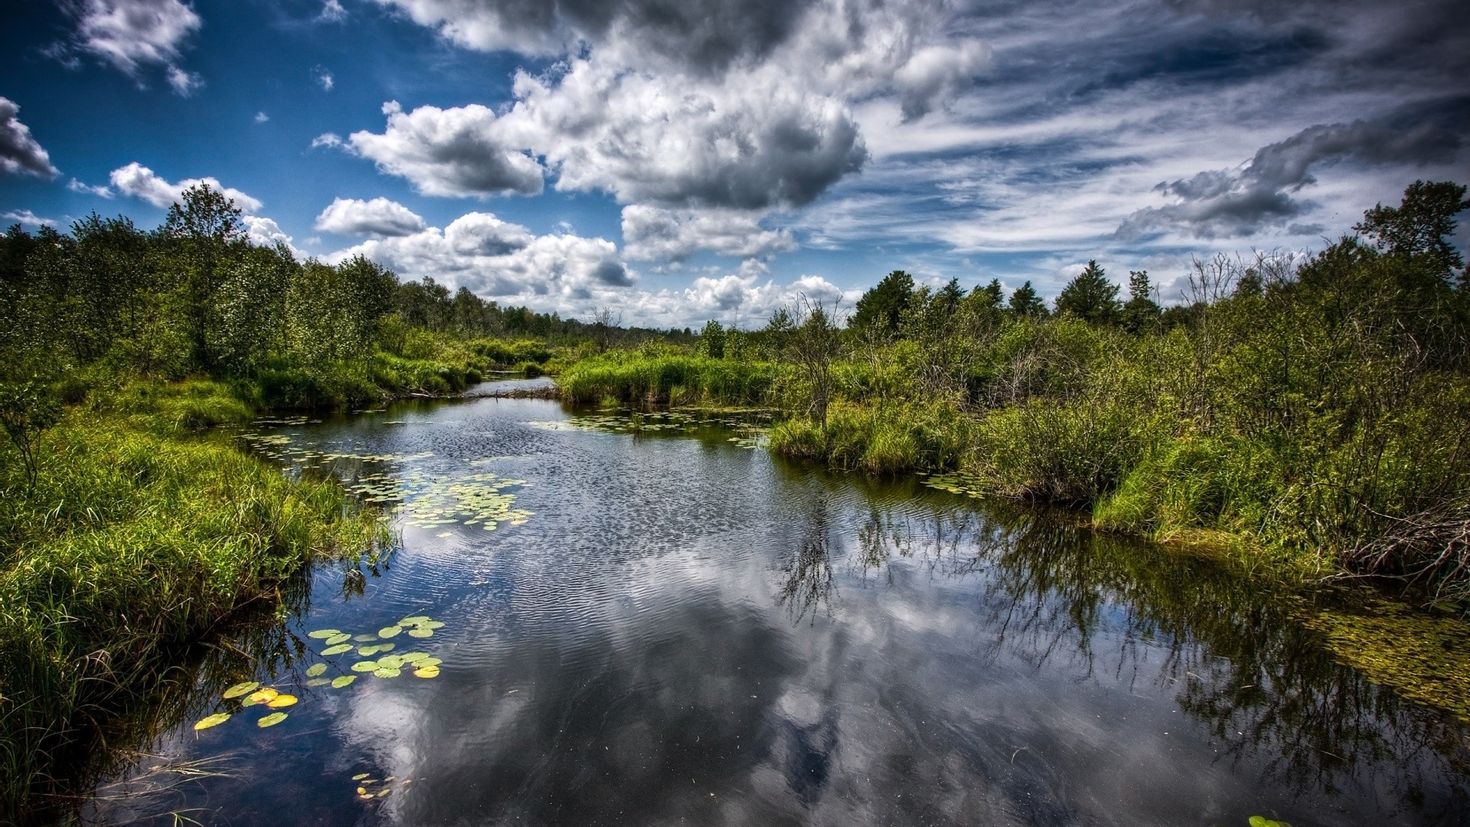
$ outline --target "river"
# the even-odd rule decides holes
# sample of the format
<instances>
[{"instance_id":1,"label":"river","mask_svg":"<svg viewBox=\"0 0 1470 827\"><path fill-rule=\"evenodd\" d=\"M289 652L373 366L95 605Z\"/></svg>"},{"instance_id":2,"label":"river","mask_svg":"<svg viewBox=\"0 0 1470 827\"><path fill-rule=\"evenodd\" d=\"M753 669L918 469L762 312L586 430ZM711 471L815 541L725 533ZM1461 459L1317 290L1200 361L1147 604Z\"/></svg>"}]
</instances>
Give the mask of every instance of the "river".
<instances>
[{"instance_id":1,"label":"river","mask_svg":"<svg viewBox=\"0 0 1470 827\"><path fill-rule=\"evenodd\" d=\"M90 817L172 824L172 812L209 824L729 824L1246 825L1253 814L1307 826L1464 824L1470 811L1470 728L1445 713L1404 700L1337 661L1296 618L1302 607L1210 560L1081 529L1040 511L988 506L911 481L888 483L815 471L774 459L723 414L628 420L537 399L481 398L447 403L408 403L320 422L295 418L263 423L240 437L294 473L333 474L390 513L401 542L374 565L316 564L287 597L287 612L238 631L198 664L145 758L104 785ZM253 681L298 701L276 708L220 698L228 685ZM223 711L230 719L196 732L194 722Z\"/></svg>"}]
</instances>

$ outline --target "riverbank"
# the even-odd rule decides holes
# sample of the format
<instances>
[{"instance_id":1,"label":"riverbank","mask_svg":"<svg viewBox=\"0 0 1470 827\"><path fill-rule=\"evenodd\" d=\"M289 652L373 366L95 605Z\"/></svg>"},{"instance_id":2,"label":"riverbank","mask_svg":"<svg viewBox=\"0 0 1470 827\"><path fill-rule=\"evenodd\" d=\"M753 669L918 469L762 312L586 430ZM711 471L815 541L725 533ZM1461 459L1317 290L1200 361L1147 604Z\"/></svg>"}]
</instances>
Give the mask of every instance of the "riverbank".
<instances>
[{"instance_id":1,"label":"riverbank","mask_svg":"<svg viewBox=\"0 0 1470 827\"><path fill-rule=\"evenodd\" d=\"M177 384L137 382L69 407L55 427L36 437L37 474L32 489L20 462L0 465L0 753L1 821L16 821L38 798L66 784L52 772L57 763L88 751L112 718L147 699L169 670L172 654L206 637L240 609L276 600L279 586L313 558L372 555L388 538L376 514L356 507L335 483L287 480L278 470L247 454L221 434L200 431L212 425L249 422L255 409L223 383L196 380Z\"/></svg>"}]
</instances>

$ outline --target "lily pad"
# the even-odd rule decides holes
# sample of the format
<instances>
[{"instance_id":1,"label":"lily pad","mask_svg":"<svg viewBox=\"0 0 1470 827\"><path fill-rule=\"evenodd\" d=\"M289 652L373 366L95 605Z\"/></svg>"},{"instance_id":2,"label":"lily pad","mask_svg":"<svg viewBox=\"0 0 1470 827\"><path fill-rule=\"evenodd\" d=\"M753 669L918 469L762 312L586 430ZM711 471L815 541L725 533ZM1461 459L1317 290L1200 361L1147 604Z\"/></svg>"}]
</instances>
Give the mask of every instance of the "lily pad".
<instances>
[{"instance_id":1,"label":"lily pad","mask_svg":"<svg viewBox=\"0 0 1470 827\"><path fill-rule=\"evenodd\" d=\"M379 667L378 669L374 670L373 675L379 678L395 678L401 675L401 670L398 668Z\"/></svg>"},{"instance_id":2,"label":"lily pad","mask_svg":"<svg viewBox=\"0 0 1470 827\"><path fill-rule=\"evenodd\" d=\"M403 631L402 627L398 625L394 625L392 626L384 627L378 631L378 637L386 639L394 637Z\"/></svg>"},{"instance_id":3,"label":"lily pad","mask_svg":"<svg viewBox=\"0 0 1470 827\"><path fill-rule=\"evenodd\" d=\"M331 684L332 688L339 689L347 687L357 679L357 675L345 675L332 679Z\"/></svg>"},{"instance_id":4,"label":"lily pad","mask_svg":"<svg viewBox=\"0 0 1470 827\"><path fill-rule=\"evenodd\" d=\"M415 663L430 657L428 653L420 651L413 651L398 656L401 662L406 663Z\"/></svg>"},{"instance_id":5,"label":"lily pad","mask_svg":"<svg viewBox=\"0 0 1470 827\"><path fill-rule=\"evenodd\" d=\"M308 637L316 639L326 639L342 633L339 630L335 629L320 629L308 632Z\"/></svg>"},{"instance_id":6,"label":"lily pad","mask_svg":"<svg viewBox=\"0 0 1470 827\"><path fill-rule=\"evenodd\" d=\"M280 723L288 717L287 713L281 712L275 712L262 717L257 723L257 727L264 728L270 727Z\"/></svg>"},{"instance_id":7,"label":"lily pad","mask_svg":"<svg viewBox=\"0 0 1470 827\"><path fill-rule=\"evenodd\" d=\"M306 670L306 676L312 678L317 677L323 674L327 671L327 665L322 663L318 663L313 665Z\"/></svg>"},{"instance_id":8,"label":"lily pad","mask_svg":"<svg viewBox=\"0 0 1470 827\"><path fill-rule=\"evenodd\" d=\"M249 681L235 684L226 689L223 693L222 697L226 699L231 699L239 697L255 691L261 686L258 681Z\"/></svg>"},{"instance_id":9,"label":"lily pad","mask_svg":"<svg viewBox=\"0 0 1470 827\"><path fill-rule=\"evenodd\" d=\"M377 640L376 635L366 634L353 635L351 639L360 643L369 643Z\"/></svg>"},{"instance_id":10,"label":"lily pad","mask_svg":"<svg viewBox=\"0 0 1470 827\"><path fill-rule=\"evenodd\" d=\"M314 688L330 685L333 681L331 680L319 677L308 680L306 686Z\"/></svg>"},{"instance_id":11,"label":"lily pad","mask_svg":"<svg viewBox=\"0 0 1470 827\"><path fill-rule=\"evenodd\" d=\"M429 616L412 616L403 618L400 622L400 625L415 625L430 621Z\"/></svg>"},{"instance_id":12,"label":"lily pad","mask_svg":"<svg viewBox=\"0 0 1470 827\"><path fill-rule=\"evenodd\" d=\"M325 639L325 643L330 646L333 646L344 643L351 639L353 637L346 633L339 633Z\"/></svg>"},{"instance_id":13,"label":"lily pad","mask_svg":"<svg viewBox=\"0 0 1470 827\"><path fill-rule=\"evenodd\" d=\"M296 696L289 694L280 694L266 703L269 708L283 708L295 705L299 700Z\"/></svg>"},{"instance_id":14,"label":"lily pad","mask_svg":"<svg viewBox=\"0 0 1470 827\"><path fill-rule=\"evenodd\" d=\"M396 669L401 667L404 662L400 656L389 655L378 659L377 662L380 668Z\"/></svg>"},{"instance_id":15,"label":"lily pad","mask_svg":"<svg viewBox=\"0 0 1470 827\"><path fill-rule=\"evenodd\" d=\"M413 673L416 678L429 679L436 677L440 674L440 670L438 666L424 666L414 669Z\"/></svg>"},{"instance_id":16,"label":"lily pad","mask_svg":"<svg viewBox=\"0 0 1470 827\"><path fill-rule=\"evenodd\" d=\"M428 638L433 636L433 630L422 628L416 628L407 631L408 635L415 638Z\"/></svg>"},{"instance_id":17,"label":"lily pad","mask_svg":"<svg viewBox=\"0 0 1470 827\"><path fill-rule=\"evenodd\" d=\"M357 652L358 656L368 657L377 654L380 650L378 645L366 645L358 647Z\"/></svg>"},{"instance_id":18,"label":"lily pad","mask_svg":"<svg viewBox=\"0 0 1470 827\"><path fill-rule=\"evenodd\" d=\"M432 667L437 667L442 664L442 660L436 657L427 657L416 662L415 666L419 668Z\"/></svg>"},{"instance_id":19,"label":"lily pad","mask_svg":"<svg viewBox=\"0 0 1470 827\"><path fill-rule=\"evenodd\" d=\"M265 687L249 694L242 703L246 706L251 706L268 702L272 700L280 694L275 688Z\"/></svg>"},{"instance_id":20,"label":"lily pad","mask_svg":"<svg viewBox=\"0 0 1470 827\"><path fill-rule=\"evenodd\" d=\"M442 628L445 626L445 622L431 620L420 624L419 625L420 628L432 630Z\"/></svg>"},{"instance_id":21,"label":"lily pad","mask_svg":"<svg viewBox=\"0 0 1470 827\"><path fill-rule=\"evenodd\" d=\"M356 781L361 781L369 777L369 773L364 772L352 776L351 780Z\"/></svg>"},{"instance_id":22,"label":"lily pad","mask_svg":"<svg viewBox=\"0 0 1470 827\"><path fill-rule=\"evenodd\" d=\"M378 667L376 661L364 660L353 664L351 667L352 671L357 672L370 672L376 670Z\"/></svg>"},{"instance_id":23,"label":"lily pad","mask_svg":"<svg viewBox=\"0 0 1470 827\"><path fill-rule=\"evenodd\" d=\"M344 653L350 651L354 648L351 643L345 643L333 646L324 649L321 653L325 656L331 656Z\"/></svg>"},{"instance_id":24,"label":"lily pad","mask_svg":"<svg viewBox=\"0 0 1470 827\"><path fill-rule=\"evenodd\" d=\"M207 729L221 724L230 719L231 714L227 712L219 712L208 716L202 719L195 724L193 728L197 731Z\"/></svg>"}]
</instances>

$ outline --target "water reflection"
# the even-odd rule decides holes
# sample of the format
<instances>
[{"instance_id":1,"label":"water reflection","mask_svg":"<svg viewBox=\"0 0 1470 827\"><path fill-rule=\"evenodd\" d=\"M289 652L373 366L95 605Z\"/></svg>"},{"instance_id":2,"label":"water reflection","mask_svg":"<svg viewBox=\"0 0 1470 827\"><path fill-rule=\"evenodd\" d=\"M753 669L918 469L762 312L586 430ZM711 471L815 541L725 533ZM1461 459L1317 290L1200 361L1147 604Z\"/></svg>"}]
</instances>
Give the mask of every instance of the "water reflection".
<instances>
[{"instance_id":1,"label":"water reflection","mask_svg":"<svg viewBox=\"0 0 1470 827\"><path fill-rule=\"evenodd\" d=\"M242 665L238 655L223 655L230 668L194 664L202 677L185 714L163 719L159 751L182 760L234 753L233 777L200 779L173 803L246 824L278 817L319 824L734 823L1238 824L1258 812L1305 824L1447 824L1468 807L1466 727L1382 690L1334 660L1291 616L1298 607L1209 563L1087 532L1034 511L977 511L971 503L922 489L809 473L710 433L673 437L543 427L570 415L549 401L486 399L458 406L412 405L373 417L281 429L299 451L402 459L339 459L325 473L444 477L490 472L527 481L515 494L532 519L488 533L474 526L403 527L403 549L378 571L318 570L301 618L260 625L220 646L245 651L256 674L297 684L316 656L304 632L313 628L371 629L409 613L428 612L450 623L433 641L443 672L436 680L365 680L340 693L304 687L290 726L219 728L197 738L186 726ZM358 803L350 777L361 772L413 782L380 802Z\"/></svg>"}]
</instances>

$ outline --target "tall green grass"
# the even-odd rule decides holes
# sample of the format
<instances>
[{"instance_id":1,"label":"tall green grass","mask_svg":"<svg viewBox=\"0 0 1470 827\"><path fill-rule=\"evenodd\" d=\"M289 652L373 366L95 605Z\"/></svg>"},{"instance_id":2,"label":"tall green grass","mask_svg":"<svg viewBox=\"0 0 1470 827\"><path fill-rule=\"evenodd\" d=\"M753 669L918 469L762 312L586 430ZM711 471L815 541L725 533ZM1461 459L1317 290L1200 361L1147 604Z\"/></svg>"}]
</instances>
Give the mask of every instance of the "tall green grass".
<instances>
[{"instance_id":1,"label":"tall green grass","mask_svg":"<svg viewBox=\"0 0 1470 827\"><path fill-rule=\"evenodd\" d=\"M169 653L204 636L243 606L276 599L277 589L314 555L357 555L385 539L381 525L371 514L355 510L337 485L293 481L220 438L191 438L178 430L241 412L208 383L167 389L134 386L101 409L72 409L59 426L43 435L39 481L34 493L24 497L21 471L11 452L0 455L0 720L1 821L17 819L46 787L56 758L83 750L96 738L109 715L148 694L169 668Z\"/></svg>"},{"instance_id":2,"label":"tall green grass","mask_svg":"<svg viewBox=\"0 0 1470 827\"><path fill-rule=\"evenodd\" d=\"M579 404L612 400L629 405L692 404L763 405L771 402L784 371L780 366L765 362L739 362L694 355L670 353L616 352L578 362L566 368L559 377L558 384L565 399Z\"/></svg>"}]
</instances>

